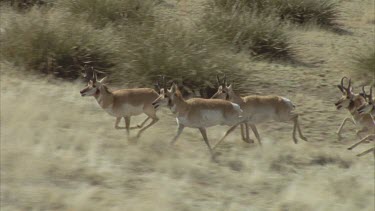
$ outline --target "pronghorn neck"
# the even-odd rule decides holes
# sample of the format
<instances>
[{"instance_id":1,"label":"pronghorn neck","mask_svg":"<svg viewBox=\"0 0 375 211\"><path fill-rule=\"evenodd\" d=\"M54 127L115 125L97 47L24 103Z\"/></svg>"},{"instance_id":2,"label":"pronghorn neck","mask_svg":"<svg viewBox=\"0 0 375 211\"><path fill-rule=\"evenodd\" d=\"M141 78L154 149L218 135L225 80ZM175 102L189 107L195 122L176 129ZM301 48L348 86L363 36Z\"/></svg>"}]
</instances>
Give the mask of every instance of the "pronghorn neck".
<instances>
[{"instance_id":1,"label":"pronghorn neck","mask_svg":"<svg viewBox=\"0 0 375 211\"><path fill-rule=\"evenodd\" d=\"M232 102L240 105L241 104L244 102L243 98L242 98L234 93L232 93L229 97L229 101L230 101Z\"/></svg>"},{"instance_id":2,"label":"pronghorn neck","mask_svg":"<svg viewBox=\"0 0 375 211\"><path fill-rule=\"evenodd\" d=\"M110 106L113 104L113 96L112 92L108 90L108 89L105 85L101 85L97 91L97 92L94 96L100 106L104 109L108 108Z\"/></svg>"},{"instance_id":3,"label":"pronghorn neck","mask_svg":"<svg viewBox=\"0 0 375 211\"><path fill-rule=\"evenodd\" d=\"M188 105L184 98L183 98L181 93L180 92L176 92L172 99L172 105L171 109L173 113L184 114L188 109Z\"/></svg>"},{"instance_id":4,"label":"pronghorn neck","mask_svg":"<svg viewBox=\"0 0 375 211\"><path fill-rule=\"evenodd\" d=\"M354 116L354 115L358 114L357 109L359 108L367 102L364 99L359 96L355 96L353 100L350 103L348 107L349 112Z\"/></svg>"}]
</instances>

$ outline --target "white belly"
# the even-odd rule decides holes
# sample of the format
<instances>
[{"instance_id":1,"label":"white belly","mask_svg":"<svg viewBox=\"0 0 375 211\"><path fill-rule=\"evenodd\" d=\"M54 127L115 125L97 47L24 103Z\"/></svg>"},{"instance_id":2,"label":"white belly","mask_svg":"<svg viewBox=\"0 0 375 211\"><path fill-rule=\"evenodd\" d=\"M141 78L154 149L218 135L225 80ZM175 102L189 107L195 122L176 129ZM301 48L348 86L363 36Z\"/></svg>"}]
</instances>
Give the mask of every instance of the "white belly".
<instances>
[{"instance_id":1,"label":"white belly","mask_svg":"<svg viewBox=\"0 0 375 211\"><path fill-rule=\"evenodd\" d=\"M110 106L104 109L109 115L117 117L132 116L134 116L139 115L143 113L143 105L138 106L134 106L129 104L125 104L118 108L113 108L113 106Z\"/></svg>"},{"instance_id":2,"label":"white belly","mask_svg":"<svg viewBox=\"0 0 375 211\"><path fill-rule=\"evenodd\" d=\"M142 105L134 106L130 104L124 104L121 109L121 112L122 116L132 116L139 115L143 113L143 107L144 107L142 103Z\"/></svg>"},{"instance_id":3,"label":"white belly","mask_svg":"<svg viewBox=\"0 0 375 211\"><path fill-rule=\"evenodd\" d=\"M186 116L178 116L176 119L177 123L183 125L187 127L191 127L195 128L204 127L204 128L218 125L225 125L225 120L222 112L221 111L209 110L202 110L199 117L193 117L189 120Z\"/></svg>"}]
</instances>

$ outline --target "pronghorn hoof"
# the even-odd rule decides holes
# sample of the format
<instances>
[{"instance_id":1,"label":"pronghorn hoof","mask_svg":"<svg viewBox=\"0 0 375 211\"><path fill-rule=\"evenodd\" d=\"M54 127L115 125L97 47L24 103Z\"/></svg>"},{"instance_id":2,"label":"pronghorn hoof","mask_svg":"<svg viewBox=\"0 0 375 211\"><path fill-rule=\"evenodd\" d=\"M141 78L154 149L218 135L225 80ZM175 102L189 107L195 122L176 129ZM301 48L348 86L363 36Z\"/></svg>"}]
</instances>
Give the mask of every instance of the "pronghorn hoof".
<instances>
[{"instance_id":1,"label":"pronghorn hoof","mask_svg":"<svg viewBox=\"0 0 375 211\"><path fill-rule=\"evenodd\" d=\"M347 149L347 150L351 150L354 149L350 147L348 148Z\"/></svg>"},{"instance_id":2,"label":"pronghorn hoof","mask_svg":"<svg viewBox=\"0 0 375 211\"><path fill-rule=\"evenodd\" d=\"M254 143L254 140L252 139L243 139L244 142L249 143L249 144Z\"/></svg>"},{"instance_id":3,"label":"pronghorn hoof","mask_svg":"<svg viewBox=\"0 0 375 211\"><path fill-rule=\"evenodd\" d=\"M308 142L308 139L305 137L301 137L301 139L302 139L307 142Z\"/></svg>"}]
</instances>

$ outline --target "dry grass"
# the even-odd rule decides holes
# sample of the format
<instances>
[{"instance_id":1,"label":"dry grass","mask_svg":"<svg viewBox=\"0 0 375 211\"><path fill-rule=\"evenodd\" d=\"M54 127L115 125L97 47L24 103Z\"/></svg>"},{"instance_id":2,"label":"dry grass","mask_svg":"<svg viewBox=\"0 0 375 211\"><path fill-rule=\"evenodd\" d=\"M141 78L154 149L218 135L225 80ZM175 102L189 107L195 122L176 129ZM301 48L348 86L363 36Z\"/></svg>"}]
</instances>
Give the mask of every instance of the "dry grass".
<instances>
[{"instance_id":1,"label":"dry grass","mask_svg":"<svg viewBox=\"0 0 375 211\"><path fill-rule=\"evenodd\" d=\"M187 129L176 146L171 148L167 143L176 130L174 120L168 112L162 111L159 115L163 120L152 128L135 144L128 142L124 131L114 130L112 125L115 120L99 109L92 98L81 98L78 91L82 85L55 81L46 82L35 77L29 77L25 80L13 75L3 74L1 83L2 97L1 170L2 185L1 192L2 210L90 210L94 209L121 210L241 210L249 209L262 210L371 210L374 204L373 197L373 161L370 156L359 159L339 145L330 143L301 143L295 146L288 136L276 138L264 135L264 147L250 146L240 141L238 136L233 135L218 149L221 153L217 162L212 162L201 138L193 129ZM209 133L213 142L222 134L217 128L211 128ZM3 64L3 71L9 71L8 66ZM22 101L20 96L27 96ZM142 118L136 118L135 123Z\"/></svg>"}]
</instances>

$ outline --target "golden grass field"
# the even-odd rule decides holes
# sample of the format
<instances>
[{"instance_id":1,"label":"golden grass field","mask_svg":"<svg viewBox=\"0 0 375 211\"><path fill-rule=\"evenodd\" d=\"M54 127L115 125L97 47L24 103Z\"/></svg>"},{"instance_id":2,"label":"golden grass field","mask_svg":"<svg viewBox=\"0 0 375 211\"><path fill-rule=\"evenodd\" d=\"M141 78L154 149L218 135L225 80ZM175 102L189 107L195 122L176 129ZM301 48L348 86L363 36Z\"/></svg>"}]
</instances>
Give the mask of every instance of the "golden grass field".
<instances>
[{"instance_id":1,"label":"golden grass field","mask_svg":"<svg viewBox=\"0 0 375 211\"><path fill-rule=\"evenodd\" d=\"M341 1L343 33L335 33L312 25L290 31L295 38L295 45L299 47L298 55L302 64L284 64L252 61L242 54L236 56L244 70L248 70L246 89L247 94L277 94L289 98L296 104L303 132L310 142L300 141L297 145L292 142L292 124L270 122L259 125L258 129L263 141L263 145L245 143L241 141L238 129L217 148L218 154L216 163L212 159L197 129L186 129L176 144L170 147L169 142L178 128L170 110L163 109L157 113L161 120L143 134L138 141L129 141L124 130L114 130L115 119L104 112L91 97L82 98L78 91L85 86L82 81L68 82L25 73L8 62L1 62L1 210L217 210L229 210L336 211L375 210L374 158L371 154L358 158L356 154L370 148L373 144L364 144L351 151L345 149L359 139L355 135L355 127L349 124L344 130L344 138L339 142L335 132L343 119L348 115L348 111L337 111L333 103L342 95L336 87L342 76L352 76L356 92L359 87L372 81L372 76L358 75L353 71L350 56L358 47L374 44L374 2L370 0ZM182 16L196 16L201 1L179 1L175 12ZM224 134L225 126L208 128L208 135L212 144ZM132 118L132 125L140 122L145 116ZM136 131L131 131L131 137L135 136Z\"/></svg>"}]
</instances>

